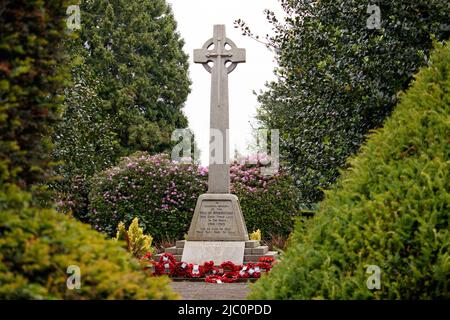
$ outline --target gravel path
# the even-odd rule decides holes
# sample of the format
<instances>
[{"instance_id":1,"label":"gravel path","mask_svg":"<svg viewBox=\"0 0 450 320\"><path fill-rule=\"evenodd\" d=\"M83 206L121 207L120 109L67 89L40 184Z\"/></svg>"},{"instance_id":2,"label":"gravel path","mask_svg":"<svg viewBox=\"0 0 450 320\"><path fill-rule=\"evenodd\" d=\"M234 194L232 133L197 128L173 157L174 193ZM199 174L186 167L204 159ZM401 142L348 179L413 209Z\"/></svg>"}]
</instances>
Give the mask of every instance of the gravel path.
<instances>
[{"instance_id":1,"label":"gravel path","mask_svg":"<svg viewBox=\"0 0 450 320\"><path fill-rule=\"evenodd\" d=\"M248 283L217 284L212 284L204 282L191 282L188 281L184 282L172 282L171 285L174 291L181 295L183 300L244 300L249 292L249 287Z\"/></svg>"}]
</instances>

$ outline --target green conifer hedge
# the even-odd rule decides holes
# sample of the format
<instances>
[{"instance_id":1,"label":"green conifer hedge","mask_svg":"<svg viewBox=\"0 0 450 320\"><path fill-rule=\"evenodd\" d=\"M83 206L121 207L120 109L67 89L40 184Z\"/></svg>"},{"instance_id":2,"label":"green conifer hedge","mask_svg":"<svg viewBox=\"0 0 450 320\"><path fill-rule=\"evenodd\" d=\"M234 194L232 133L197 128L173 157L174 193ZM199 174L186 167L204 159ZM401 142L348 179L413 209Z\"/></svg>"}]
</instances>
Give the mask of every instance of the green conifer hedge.
<instances>
[{"instance_id":1,"label":"green conifer hedge","mask_svg":"<svg viewBox=\"0 0 450 320\"><path fill-rule=\"evenodd\" d=\"M38 209L31 207L23 206L0 211L0 299L172 299L177 297L170 289L167 278L156 278L144 272L141 267L123 247L121 243L111 240L106 240L104 236L72 218L49 209ZM67 285L67 281L71 275L70 266L78 266L80 271L80 288L71 290ZM12 200L17 198L26 203L28 196L17 191L6 196Z\"/></svg>"},{"instance_id":2,"label":"green conifer hedge","mask_svg":"<svg viewBox=\"0 0 450 320\"><path fill-rule=\"evenodd\" d=\"M176 297L167 285L167 280L152 278L140 270L138 265L119 243L109 240L89 227L51 209L49 203L40 203L32 193L39 184L48 182L51 164L48 156L51 149L50 137L52 124L62 99L59 93L67 75L60 69L64 62L60 45L67 34L65 20L67 5L65 0L44 1L16 0L2 2L0 9L0 206L0 299L163 299ZM70 266L78 266L80 270L80 289L68 289L67 282L71 275Z\"/></svg>"},{"instance_id":3,"label":"green conifer hedge","mask_svg":"<svg viewBox=\"0 0 450 320\"><path fill-rule=\"evenodd\" d=\"M268 276L258 281L251 291L250 298L270 299L423 299L450 298L449 288L450 270L450 234L449 230L450 196L449 162L450 60L450 42L439 46L431 58L432 63L417 74L415 81L406 93L401 95L401 101L382 129L373 133L358 155L349 162L351 168L345 171L338 183L332 190L328 191L317 215L309 221L296 226L290 246L280 264L275 267ZM369 290L367 284L371 274L366 273L369 265L377 265L381 269L380 290Z\"/></svg>"}]
</instances>

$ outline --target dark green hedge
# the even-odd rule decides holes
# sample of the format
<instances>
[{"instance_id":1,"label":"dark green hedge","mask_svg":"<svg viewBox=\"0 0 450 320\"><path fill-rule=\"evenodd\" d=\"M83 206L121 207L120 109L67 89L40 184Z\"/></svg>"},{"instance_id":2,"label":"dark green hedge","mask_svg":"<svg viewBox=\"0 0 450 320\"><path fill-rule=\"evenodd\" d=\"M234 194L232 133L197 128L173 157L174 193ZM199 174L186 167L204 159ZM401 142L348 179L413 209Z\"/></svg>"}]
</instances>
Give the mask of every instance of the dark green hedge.
<instances>
[{"instance_id":1,"label":"dark green hedge","mask_svg":"<svg viewBox=\"0 0 450 320\"><path fill-rule=\"evenodd\" d=\"M349 162L351 168L344 172L339 182L332 190L328 191L317 215L303 225L296 226L291 244L280 264L273 269L269 276L258 281L251 291L250 298L265 299L418 299L449 298L450 260L450 239L449 224L450 212L449 141L450 89L450 43L439 46L436 52L431 56L432 64L421 71L410 89L401 97L401 101L382 129L373 133L358 155ZM365 284L369 276L366 272L368 264L381 267L381 290L370 291Z\"/></svg>"},{"instance_id":2,"label":"dark green hedge","mask_svg":"<svg viewBox=\"0 0 450 320\"><path fill-rule=\"evenodd\" d=\"M116 242L105 240L104 236L77 222L48 208L44 208L44 203L37 201L36 186L49 180L50 126L58 109L61 98L58 93L65 81L65 74L61 67L63 63L61 45L65 32L66 1L16 0L3 2L0 6L0 189L0 299L161 299L174 297L167 285L167 280L151 278L141 270L136 261ZM67 267L77 265L81 270L81 289L68 291L66 284L68 278Z\"/></svg>"},{"instance_id":3,"label":"dark green hedge","mask_svg":"<svg viewBox=\"0 0 450 320\"><path fill-rule=\"evenodd\" d=\"M60 44L64 36L66 0L43 1L15 0L2 3L0 18L0 173L0 185L12 183L28 188L32 184L44 181L48 178L49 154L51 144L48 138L51 131L50 125L53 121L59 105L62 100L58 92L65 79L65 73L61 71L63 58Z\"/></svg>"}]
</instances>

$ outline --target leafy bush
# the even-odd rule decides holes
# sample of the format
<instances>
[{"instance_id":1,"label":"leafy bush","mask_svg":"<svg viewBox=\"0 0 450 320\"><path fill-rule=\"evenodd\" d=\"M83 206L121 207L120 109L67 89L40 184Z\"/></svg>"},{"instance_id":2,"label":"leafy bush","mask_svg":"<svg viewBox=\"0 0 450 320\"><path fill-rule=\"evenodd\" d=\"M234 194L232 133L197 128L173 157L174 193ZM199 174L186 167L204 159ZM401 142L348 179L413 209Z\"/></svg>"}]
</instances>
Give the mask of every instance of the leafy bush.
<instances>
[{"instance_id":1,"label":"leafy bush","mask_svg":"<svg viewBox=\"0 0 450 320\"><path fill-rule=\"evenodd\" d=\"M98 230L113 236L120 221L130 224L134 217L138 217L145 234L150 234L157 240L179 238L188 229L198 196L206 190L206 171L194 165L173 163L168 156L162 154L151 156L143 152L139 152L131 156L123 158L119 164L96 175L92 181L92 190L90 194L90 210L89 215L90 223Z\"/></svg>"},{"instance_id":2,"label":"leafy bush","mask_svg":"<svg viewBox=\"0 0 450 320\"><path fill-rule=\"evenodd\" d=\"M106 240L105 236L93 230L89 227L69 217L58 213L50 209L38 209L25 206L20 207L16 206L0 211L0 299L163 299L176 298L169 288L167 279L155 278L143 272L137 261L133 261L131 255L118 243L113 240ZM81 273L81 288L77 290L68 290L66 283L69 276L66 272L68 267L73 265L79 266ZM15 200L25 204L30 198L26 194L19 200L20 194L16 189L13 194L5 195L11 199L10 204Z\"/></svg>"},{"instance_id":3,"label":"leafy bush","mask_svg":"<svg viewBox=\"0 0 450 320\"><path fill-rule=\"evenodd\" d=\"M450 258L449 252L450 234L449 223L450 213L449 144L448 140L450 104L450 43L440 46L431 57L432 64L420 72L412 86L402 97L391 118L387 120L383 128L372 134L358 156L349 161L351 168L344 172L338 183L332 190L328 191L317 215L305 223L297 225L284 258L274 269L269 276L262 279L253 287L250 297L258 299L370 299L414 299L449 298ZM369 265L378 265L381 269L381 290L370 291L365 284L369 276L366 272Z\"/></svg>"},{"instance_id":4,"label":"leafy bush","mask_svg":"<svg viewBox=\"0 0 450 320\"><path fill-rule=\"evenodd\" d=\"M122 160L119 165L100 173L93 178L90 199L89 221L97 229L113 236L120 221L129 224L134 217L138 217L145 234L151 234L157 242L166 239L181 239L188 229L192 218L198 196L207 191L207 169L195 165L174 163L165 155L150 156L140 152ZM240 198L241 207L249 230L261 229L264 235L280 233L288 234L293 226L293 217L295 213L295 190L290 183L289 178L280 172L272 177L264 177L259 174L259 167L255 165L247 165L235 163L231 168L232 191Z\"/></svg>"},{"instance_id":5,"label":"leafy bush","mask_svg":"<svg viewBox=\"0 0 450 320\"><path fill-rule=\"evenodd\" d=\"M258 95L261 106L258 117L263 127L280 129L280 148L282 159L286 161L300 191L303 205L314 210L316 203L323 198L323 189L329 188L336 180L348 157L357 152L369 131L380 127L397 102L396 92L406 89L418 67L426 65L432 45L431 35L435 35L437 39L444 40L450 36L449 22L450 14L448 0L413 1L409 0L378 0L373 3L379 6L381 13L381 29L368 29L367 22L372 13L367 13L368 6L371 2L366 0L280 0L288 18L285 22L277 21L275 16L268 11L267 15L275 31L268 44L276 49L279 66L276 70L278 81L269 84L266 91Z\"/></svg>"},{"instance_id":6,"label":"leafy bush","mask_svg":"<svg viewBox=\"0 0 450 320\"><path fill-rule=\"evenodd\" d=\"M90 190L90 180L88 176L82 175L78 175L70 178L68 177L64 180L53 183L57 211L71 215L80 221L85 223L88 222L88 206L89 202L88 198Z\"/></svg>"},{"instance_id":7,"label":"leafy bush","mask_svg":"<svg viewBox=\"0 0 450 320\"><path fill-rule=\"evenodd\" d=\"M269 239L274 235L288 236L292 230L294 225L294 218L298 213L298 190L294 187L292 179L281 169L274 176L265 176L261 175L262 162L247 157L244 165L237 162L232 165L230 170L231 192L238 196L244 216L248 231L260 229L264 238Z\"/></svg>"},{"instance_id":8,"label":"leafy bush","mask_svg":"<svg viewBox=\"0 0 450 320\"><path fill-rule=\"evenodd\" d=\"M250 240L252 240L261 241L262 239L262 235L260 229L259 229L255 231L250 233L249 236Z\"/></svg>"},{"instance_id":9,"label":"leafy bush","mask_svg":"<svg viewBox=\"0 0 450 320\"><path fill-rule=\"evenodd\" d=\"M126 248L138 259L142 258L145 254L153 252L151 246L153 239L150 235L144 235L143 230L139 225L138 218L134 218L127 231L124 223L120 222L117 229L116 240L123 241L127 244Z\"/></svg>"}]
</instances>

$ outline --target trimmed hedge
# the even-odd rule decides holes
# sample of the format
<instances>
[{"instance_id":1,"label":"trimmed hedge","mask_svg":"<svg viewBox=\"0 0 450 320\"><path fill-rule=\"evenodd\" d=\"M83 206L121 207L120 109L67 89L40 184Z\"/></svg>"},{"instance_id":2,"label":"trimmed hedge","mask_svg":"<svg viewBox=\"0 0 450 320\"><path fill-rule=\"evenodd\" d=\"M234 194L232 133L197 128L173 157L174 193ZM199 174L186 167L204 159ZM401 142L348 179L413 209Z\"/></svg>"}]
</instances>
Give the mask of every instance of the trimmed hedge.
<instances>
[{"instance_id":1,"label":"trimmed hedge","mask_svg":"<svg viewBox=\"0 0 450 320\"><path fill-rule=\"evenodd\" d=\"M198 196L207 191L207 169L190 164L173 163L168 156L163 154L151 156L141 151L131 156L123 158L120 164L96 175L91 181L92 188L89 198L89 222L98 230L114 236L119 222L130 223L134 217L138 217L145 234L149 234L157 241L165 239L181 239L188 230L195 207ZM270 238L271 234L286 235L291 232L294 224L293 219L296 213L296 189L289 178L282 171L271 177L264 177L260 175L260 165L246 165L235 163L231 167L232 192L239 197L242 210L249 232L260 228L264 237Z\"/></svg>"},{"instance_id":2,"label":"trimmed hedge","mask_svg":"<svg viewBox=\"0 0 450 320\"><path fill-rule=\"evenodd\" d=\"M166 279L151 278L142 271L138 265L119 243L106 240L104 236L77 222L47 207L51 204L41 202L35 191L39 185L49 181L51 164L49 160L51 127L61 101L59 93L67 76L61 68L63 61L61 46L64 35L67 1L33 1L15 0L2 3L0 18L0 229L0 299L154 299L175 298L168 287ZM81 268L81 288L77 290L67 290L66 282L70 276L66 271L72 264Z\"/></svg>"},{"instance_id":3,"label":"trimmed hedge","mask_svg":"<svg viewBox=\"0 0 450 320\"><path fill-rule=\"evenodd\" d=\"M256 299L421 299L450 298L449 287L450 272L449 193L450 189L449 160L450 63L450 42L440 46L431 57L432 64L421 71L408 91L401 96L401 101L383 128L373 133L358 155L349 162L352 168L344 172L338 183L332 190L328 191L317 215L306 223L297 225L290 245L283 259L273 270L268 277L264 277L253 286L250 298ZM381 269L381 290L370 291L365 284L370 275L366 273L368 265L378 265Z\"/></svg>"},{"instance_id":4,"label":"trimmed hedge","mask_svg":"<svg viewBox=\"0 0 450 320\"><path fill-rule=\"evenodd\" d=\"M123 244L112 240L106 240L104 235L92 230L89 226L49 209L39 209L23 206L0 211L0 299L168 299L177 297L170 289L168 285L169 280L165 278L155 278L143 272L141 267L123 247ZM81 273L81 288L77 290L69 290L65 284L70 274L66 273L67 268L72 265L79 266ZM30 197L15 190L10 196L26 203Z\"/></svg>"}]
</instances>

